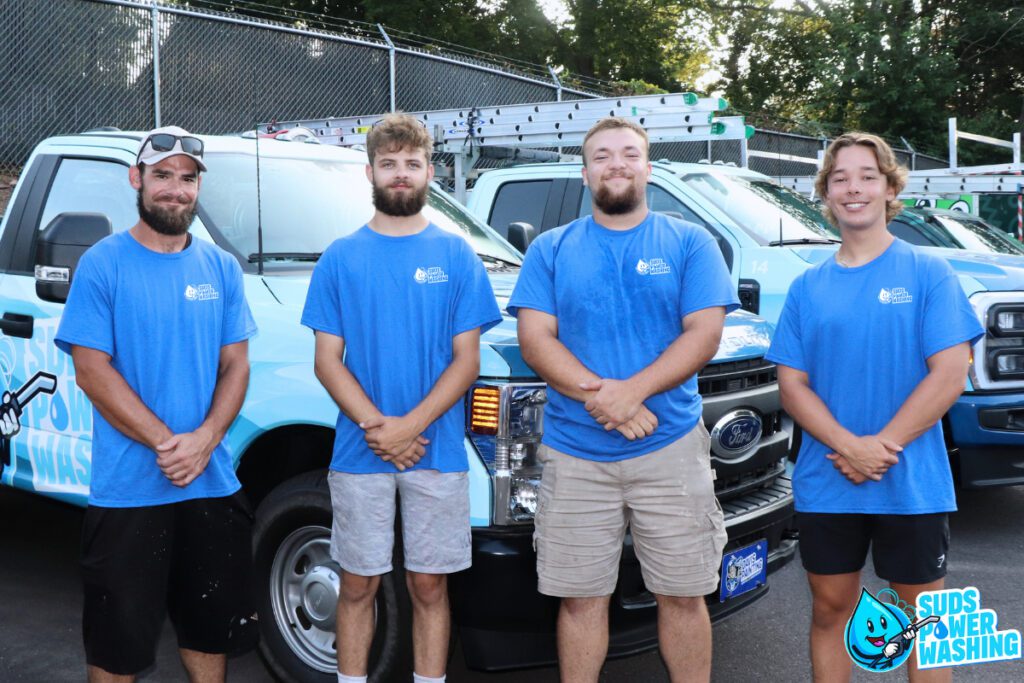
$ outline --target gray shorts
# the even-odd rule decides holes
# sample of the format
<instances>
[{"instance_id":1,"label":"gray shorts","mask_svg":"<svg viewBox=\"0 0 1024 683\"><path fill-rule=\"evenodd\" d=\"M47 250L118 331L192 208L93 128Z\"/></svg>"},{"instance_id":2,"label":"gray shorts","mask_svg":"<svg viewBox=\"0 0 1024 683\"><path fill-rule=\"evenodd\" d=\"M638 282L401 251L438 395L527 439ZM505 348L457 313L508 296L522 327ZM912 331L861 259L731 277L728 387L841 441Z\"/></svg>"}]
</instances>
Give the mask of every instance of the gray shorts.
<instances>
[{"instance_id":1,"label":"gray shorts","mask_svg":"<svg viewBox=\"0 0 1024 683\"><path fill-rule=\"evenodd\" d=\"M540 593L557 597L596 597L609 595L614 591L626 529L628 524L647 589L659 595L694 597L712 592L718 585L721 556L727 538L722 510L714 494L707 429L700 423L687 435L665 447L639 457L613 462L595 462L542 447L540 455L544 465L534 536Z\"/></svg>"},{"instance_id":2,"label":"gray shorts","mask_svg":"<svg viewBox=\"0 0 1024 683\"><path fill-rule=\"evenodd\" d=\"M401 507L404 566L407 570L431 574L448 574L468 568L471 563L471 542L468 479L467 472L443 473L433 470L416 470L400 473L349 474L331 470L328 475L333 511L331 555L348 573L364 576L378 576L392 571L397 491Z\"/></svg>"}]
</instances>

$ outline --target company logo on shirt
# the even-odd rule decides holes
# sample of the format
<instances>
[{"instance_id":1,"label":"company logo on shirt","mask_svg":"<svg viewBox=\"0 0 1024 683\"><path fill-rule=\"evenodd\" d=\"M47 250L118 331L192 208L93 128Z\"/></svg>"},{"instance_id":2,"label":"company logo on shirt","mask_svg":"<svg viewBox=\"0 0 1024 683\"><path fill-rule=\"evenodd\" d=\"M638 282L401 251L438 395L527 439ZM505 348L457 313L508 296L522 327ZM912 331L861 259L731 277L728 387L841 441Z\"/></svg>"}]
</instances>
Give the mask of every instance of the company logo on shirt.
<instances>
[{"instance_id":1,"label":"company logo on shirt","mask_svg":"<svg viewBox=\"0 0 1024 683\"><path fill-rule=\"evenodd\" d=\"M667 274L671 273L670 265L661 258L651 258L646 261L642 258L638 260L636 267L636 272L641 275L652 275Z\"/></svg>"},{"instance_id":2,"label":"company logo on shirt","mask_svg":"<svg viewBox=\"0 0 1024 683\"><path fill-rule=\"evenodd\" d=\"M184 294L185 298L190 301L197 301L214 300L219 298L219 294L212 284L201 284L199 285L187 285Z\"/></svg>"},{"instance_id":3,"label":"company logo on shirt","mask_svg":"<svg viewBox=\"0 0 1024 683\"><path fill-rule=\"evenodd\" d=\"M878 297L879 302L883 304L890 304L909 303L913 301L912 295L907 292L906 288L900 287L890 289L881 288Z\"/></svg>"},{"instance_id":4,"label":"company logo on shirt","mask_svg":"<svg viewBox=\"0 0 1024 683\"><path fill-rule=\"evenodd\" d=\"M414 274L414 280L420 284L434 284L448 282L448 276L441 267L436 266L425 269L421 268L417 268Z\"/></svg>"}]
</instances>

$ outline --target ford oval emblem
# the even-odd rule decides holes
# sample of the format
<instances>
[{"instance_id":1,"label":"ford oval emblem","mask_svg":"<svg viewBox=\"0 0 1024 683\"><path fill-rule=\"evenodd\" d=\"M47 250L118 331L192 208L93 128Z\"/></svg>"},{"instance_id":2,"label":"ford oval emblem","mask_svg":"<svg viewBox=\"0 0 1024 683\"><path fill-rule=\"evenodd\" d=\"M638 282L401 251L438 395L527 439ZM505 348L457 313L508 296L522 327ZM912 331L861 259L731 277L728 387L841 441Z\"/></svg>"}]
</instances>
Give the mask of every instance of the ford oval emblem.
<instances>
[{"instance_id":1,"label":"ford oval emblem","mask_svg":"<svg viewBox=\"0 0 1024 683\"><path fill-rule=\"evenodd\" d=\"M748 452L758 444L762 435L762 419L756 412L744 409L730 411L718 420L711 432L711 447L715 454L724 459L734 459Z\"/></svg>"}]
</instances>

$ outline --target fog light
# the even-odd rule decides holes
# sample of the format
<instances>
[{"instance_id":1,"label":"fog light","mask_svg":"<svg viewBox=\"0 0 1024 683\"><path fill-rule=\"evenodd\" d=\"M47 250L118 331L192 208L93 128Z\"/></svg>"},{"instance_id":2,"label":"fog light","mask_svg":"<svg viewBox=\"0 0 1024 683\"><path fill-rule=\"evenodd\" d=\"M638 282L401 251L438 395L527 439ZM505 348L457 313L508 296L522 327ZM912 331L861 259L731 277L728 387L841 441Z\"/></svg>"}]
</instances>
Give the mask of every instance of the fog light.
<instances>
[{"instance_id":1,"label":"fog light","mask_svg":"<svg viewBox=\"0 0 1024 683\"><path fill-rule=\"evenodd\" d=\"M1015 332L1024 331L1024 311L1013 311L1011 312L1001 312L997 314L996 319L998 329L1002 332Z\"/></svg>"},{"instance_id":2,"label":"fog light","mask_svg":"<svg viewBox=\"0 0 1024 683\"><path fill-rule=\"evenodd\" d=\"M1019 379L1024 378L1024 350L1019 349L1001 349L994 352L990 359L990 367L996 379Z\"/></svg>"}]
</instances>

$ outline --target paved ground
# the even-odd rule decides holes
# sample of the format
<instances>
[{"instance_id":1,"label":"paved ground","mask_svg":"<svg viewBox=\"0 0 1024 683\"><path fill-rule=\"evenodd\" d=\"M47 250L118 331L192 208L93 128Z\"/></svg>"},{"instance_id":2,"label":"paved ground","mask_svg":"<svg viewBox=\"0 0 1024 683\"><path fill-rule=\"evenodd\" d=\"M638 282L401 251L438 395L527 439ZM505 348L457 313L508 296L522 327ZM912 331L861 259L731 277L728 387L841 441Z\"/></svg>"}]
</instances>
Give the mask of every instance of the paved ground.
<instances>
[{"instance_id":1,"label":"paved ground","mask_svg":"<svg viewBox=\"0 0 1024 683\"><path fill-rule=\"evenodd\" d=\"M81 601L76 565L81 514L79 510L0 487L0 682L40 683L83 680L79 622ZM809 680L805 642L809 619L809 596L800 566L794 562L771 577L771 591L763 600L714 628L714 682L735 683ZM1021 587L1024 541L1020 526L1024 517L1024 488L961 493L960 511L952 520L953 542L948 585L958 587L973 585L981 589L984 606L997 610L1000 628L1024 629L1024 591ZM601 679L608 683L661 682L667 680L656 652L608 662ZM558 674L553 668L498 674L482 674L465 670L456 654L449 675L450 682L477 681L484 683L555 683ZM961 667L955 671L957 681L1024 681L1024 663L1018 661ZM156 667L142 679L148 683L184 681L169 628L165 631ZM257 655L253 654L231 662L230 682L261 683L272 681ZM858 672L856 682L881 680L876 675ZM882 587L875 579L867 582L869 589ZM902 674L885 678L905 680Z\"/></svg>"}]
</instances>

